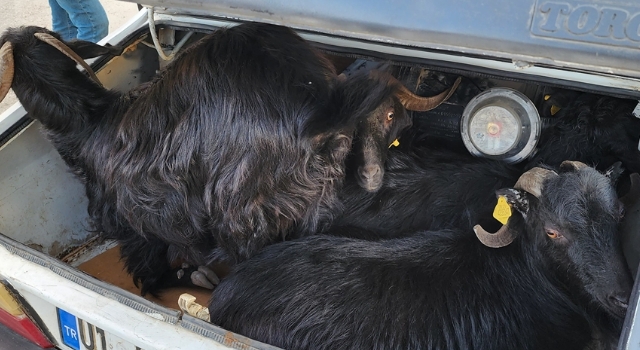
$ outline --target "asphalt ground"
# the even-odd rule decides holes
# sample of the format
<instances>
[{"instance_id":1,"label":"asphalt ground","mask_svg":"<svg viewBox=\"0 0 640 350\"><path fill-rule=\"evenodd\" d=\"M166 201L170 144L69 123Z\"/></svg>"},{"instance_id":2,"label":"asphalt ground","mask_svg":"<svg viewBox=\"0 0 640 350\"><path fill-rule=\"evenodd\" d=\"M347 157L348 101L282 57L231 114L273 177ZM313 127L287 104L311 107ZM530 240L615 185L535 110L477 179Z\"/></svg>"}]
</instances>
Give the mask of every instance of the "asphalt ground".
<instances>
[{"instance_id":1,"label":"asphalt ground","mask_svg":"<svg viewBox=\"0 0 640 350\"><path fill-rule=\"evenodd\" d=\"M51 11L47 0L0 0L0 34L7 28L29 25L35 25L51 29ZM138 12L137 4L131 2L127 2L116 0L100 0L106 12L109 19L109 31L112 32L116 30L124 24ZM12 105L16 103L17 99L11 91L4 100L0 104L0 114Z\"/></svg>"}]
</instances>

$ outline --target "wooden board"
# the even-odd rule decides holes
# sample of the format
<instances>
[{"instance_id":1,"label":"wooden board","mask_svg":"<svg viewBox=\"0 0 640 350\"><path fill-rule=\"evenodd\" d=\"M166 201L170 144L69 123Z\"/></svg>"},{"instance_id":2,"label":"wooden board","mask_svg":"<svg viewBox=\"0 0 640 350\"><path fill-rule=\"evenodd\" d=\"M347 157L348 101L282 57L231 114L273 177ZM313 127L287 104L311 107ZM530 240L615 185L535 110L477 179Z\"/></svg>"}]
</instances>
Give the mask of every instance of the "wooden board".
<instances>
[{"instance_id":1,"label":"wooden board","mask_svg":"<svg viewBox=\"0 0 640 350\"><path fill-rule=\"evenodd\" d=\"M86 262L81 264L78 268L82 271L96 278L138 295L140 295L140 289L134 285L132 277L125 271L123 262L120 259L119 247L114 247ZM203 288L193 287L190 288L182 287L164 289L159 297L155 297L151 295L144 296L146 299L169 308L180 310L178 303L179 296L183 293L188 293L196 297L196 302L204 306L208 305L211 291ZM225 271L223 269L215 269L217 273Z\"/></svg>"}]
</instances>

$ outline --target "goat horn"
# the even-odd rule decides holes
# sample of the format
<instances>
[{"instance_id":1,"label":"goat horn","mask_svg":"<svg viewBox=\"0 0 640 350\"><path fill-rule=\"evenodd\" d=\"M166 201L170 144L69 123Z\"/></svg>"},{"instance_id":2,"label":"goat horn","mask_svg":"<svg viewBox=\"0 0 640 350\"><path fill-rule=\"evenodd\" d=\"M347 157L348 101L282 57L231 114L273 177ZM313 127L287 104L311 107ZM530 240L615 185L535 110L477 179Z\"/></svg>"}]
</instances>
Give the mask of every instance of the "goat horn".
<instances>
[{"instance_id":1,"label":"goat horn","mask_svg":"<svg viewBox=\"0 0 640 350\"><path fill-rule=\"evenodd\" d=\"M620 200L624 205L628 209L632 207L637 201L640 196L640 176L637 172L630 175L630 179L631 183L629 191L625 195L620 198Z\"/></svg>"},{"instance_id":2,"label":"goat horn","mask_svg":"<svg viewBox=\"0 0 640 350\"><path fill-rule=\"evenodd\" d=\"M47 33L34 33L35 37L59 50L62 53L73 60L80 65L86 70L89 75L98 85L103 86L102 84L89 65L79 56L65 44L56 38L51 35Z\"/></svg>"},{"instance_id":3,"label":"goat horn","mask_svg":"<svg viewBox=\"0 0 640 350\"><path fill-rule=\"evenodd\" d=\"M541 194L541 186L544 179L549 176L558 175L554 171L538 167L534 167L520 176L514 187L518 189L525 190L538 198ZM515 238L508 226L509 224L509 219L506 224L501 227L496 233L492 234L485 230L479 225L475 225L473 229L477 237L481 243L488 247L495 248L500 248L509 245Z\"/></svg>"},{"instance_id":4,"label":"goat horn","mask_svg":"<svg viewBox=\"0 0 640 350\"><path fill-rule=\"evenodd\" d=\"M6 42L0 49L0 102L4 99L11 87L13 79L14 71L13 48L11 42Z\"/></svg>"},{"instance_id":5,"label":"goat horn","mask_svg":"<svg viewBox=\"0 0 640 350\"><path fill-rule=\"evenodd\" d=\"M587 165L581 162L577 161L574 161L566 160L562 162L560 166L562 168L566 168L571 167L575 170L579 170L583 168L588 167Z\"/></svg>"},{"instance_id":6,"label":"goat horn","mask_svg":"<svg viewBox=\"0 0 640 350\"><path fill-rule=\"evenodd\" d=\"M458 77L452 86L448 89L437 95L430 97L423 97L416 95L409 90L402 84L398 82L400 87L396 96L407 110L418 111L428 111L437 107L451 96L455 91L461 81L461 77Z\"/></svg>"},{"instance_id":7,"label":"goat horn","mask_svg":"<svg viewBox=\"0 0 640 350\"><path fill-rule=\"evenodd\" d=\"M473 229L479 241L486 246L492 248L499 248L504 247L512 243L515 238L508 227L509 221L507 224L503 225L496 233L492 234L485 230L479 225L475 225Z\"/></svg>"},{"instance_id":8,"label":"goat horn","mask_svg":"<svg viewBox=\"0 0 640 350\"><path fill-rule=\"evenodd\" d=\"M556 175L558 174L554 171L538 167L534 167L520 176L516 183L514 187L518 189L524 190L538 198L541 196L542 183L545 178L551 175Z\"/></svg>"}]
</instances>

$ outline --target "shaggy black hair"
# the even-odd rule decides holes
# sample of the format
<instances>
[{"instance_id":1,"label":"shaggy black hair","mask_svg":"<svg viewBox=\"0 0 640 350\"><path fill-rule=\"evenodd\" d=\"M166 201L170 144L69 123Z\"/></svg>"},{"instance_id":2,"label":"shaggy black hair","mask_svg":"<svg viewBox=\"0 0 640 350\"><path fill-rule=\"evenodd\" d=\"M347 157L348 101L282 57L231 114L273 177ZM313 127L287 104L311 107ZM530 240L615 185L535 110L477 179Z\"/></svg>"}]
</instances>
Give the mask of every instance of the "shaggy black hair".
<instances>
[{"instance_id":1,"label":"shaggy black hair","mask_svg":"<svg viewBox=\"0 0 640 350\"><path fill-rule=\"evenodd\" d=\"M504 248L487 248L468 230L423 231L409 237L375 241L320 235L272 245L251 259L237 266L214 292L209 307L212 322L228 330L286 349L555 349L614 348L620 331L632 285L631 278L623 259L617 234L619 204L610 179L590 168L566 170L555 177L545 180L540 199L518 189L499 190L516 211L507 223L517 238Z\"/></svg>"},{"instance_id":2,"label":"shaggy black hair","mask_svg":"<svg viewBox=\"0 0 640 350\"><path fill-rule=\"evenodd\" d=\"M640 139L640 120L631 114L638 101L562 90L551 94L553 100L560 100L559 110L554 116L547 119L550 126L542 130L537 153L527 160L527 169L542 164L553 166L559 166L561 162L568 159L580 161L591 166L595 166L600 170L608 169L614 162L621 161L623 167L632 173L640 172L640 152L637 147ZM547 104L542 108L550 108ZM543 114L547 111L542 109Z\"/></svg>"},{"instance_id":3,"label":"shaggy black hair","mask_svg":"<svg viewBox=\"0 0 640 350\"><path fill-rule=\"evenodd\" d=\"M410 151L398 150L390 150L385 164L386 172L381 189L374 193L368 192L349 180L339 194L345 210L333 223L337 226L351 226L365 229L362 234L355 237L366 239L391 238L414 233L419 230L436 230L448 228L471 229L476 223L495 232L501 224L491 216L496 202L495 191L501 188L512 187L522 172L519 168L499 161L475 157L453 151L422 146L414 148Z\"/></svg>"},{"instance_id":4,"label":"shaggy black hair","mask_svg":"<svg viewBox=\"0 0 640 350\"><path fill-rule=\"evenodd\" d=\"M31 117L40 121L60 155L85 184L94 229L119 242L127 270L137 283L142 281L142 294L163 287L172 262L179 259L194 265L203 265L219 259L234 264L250 257L264 246L283 239L292 233L305 235L325 230L342 207L336 196L345 176L345 162L355 136L359 141L372 137L386 144L411 123L403 110L391 124L379 116L389 109L397 108L397 101L393 95L398 85L379 75L358 76L345 80L338 79L330 62L290 29L268 24L248 23L234 27L218 30L190 46L153 80L124 94L102 88L76 69L76 63L51 46L36 39L34 33L56 34L42 28L30 27L8 30L0 39L0 43L12 42L15 61L14 91ZM86 57L110 53L109 49L79 41L66 43ZM375 156L362 161L382 162L384 155L374 151ZM368 129L360 126L377 123L384 126ZM381 110L380 104L391 103Z\"/></svg>"}]
</instances>

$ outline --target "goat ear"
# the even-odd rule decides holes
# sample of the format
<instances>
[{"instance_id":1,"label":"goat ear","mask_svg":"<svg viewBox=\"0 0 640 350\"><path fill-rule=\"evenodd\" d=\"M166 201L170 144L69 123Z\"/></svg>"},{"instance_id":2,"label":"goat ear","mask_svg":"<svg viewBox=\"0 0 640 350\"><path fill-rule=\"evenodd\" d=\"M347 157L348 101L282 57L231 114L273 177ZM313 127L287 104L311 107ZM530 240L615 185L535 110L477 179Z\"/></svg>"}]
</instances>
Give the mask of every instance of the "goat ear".
<instances>
[{"instance_id":1,"label":"goat ear","mask_svg":"<svg viewBox=\"0 0 640 350\"><path fill-rule=\"evenodd\" d=\"M334 162L342 162L351 150L353 137L344 133L322 133L314 136L311 140L311 146L316 152L320 152L324 154L328 154Z\"/></svg>"},{"instance_id":2,"label":"goat ear","mask_svg":"<svg viewBox=\"0 0 640 350\"><path fill-rule=\"evenodd\" d=\"M331 138L327 144L328 149L334 162L339 163L343 161L347 156L351 149L352 143L352 137L344 134L338 134Z\"/></svg>"},{"instance_id":3,"label":"goat ear","mask_svg":"<svg viewBox=\"0 0 640 350\"><path fill-rule=\"evenodd\" d=\"M496 195L505 197L506 200L510 207L520 212L523 216L527 215L529 208L529 197L533 196L527 192L523 190L511 188L504 189L496 190Z\"/></svg>"},{"instance_id":4,"label":"goat ear","mask_svg":"<svg viewBox=\"0 0 640 350\"><path fill-rule=\"evenodd\" d=\"M102 46L91 42L80 40L71 40L65 44L70 48L83 59L87 59L109 54L117 56L121 55L124 49L123 47L115 46Z\"/></svg>"}]
</instances>

